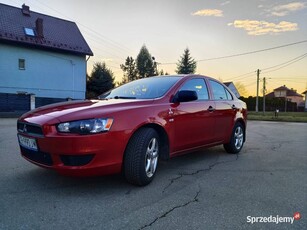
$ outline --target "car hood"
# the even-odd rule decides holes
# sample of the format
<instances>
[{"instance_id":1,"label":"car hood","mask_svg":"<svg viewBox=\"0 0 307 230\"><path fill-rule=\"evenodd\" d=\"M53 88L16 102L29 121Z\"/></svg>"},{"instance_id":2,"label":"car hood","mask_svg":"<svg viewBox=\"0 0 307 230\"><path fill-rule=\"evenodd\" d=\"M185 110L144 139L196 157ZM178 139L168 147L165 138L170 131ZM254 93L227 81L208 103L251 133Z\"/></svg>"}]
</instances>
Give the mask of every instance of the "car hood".
<instances>
[{"instance_id":1,"label":"car hood","mask_svg":"<svg viewBox=\"0 0 307 230\"><path fill-rule=\"evenodd\" d=\"M98 118L106 116L112 116L113 113L124 110L147 106L153 103L153 100L119 99L110 99L106 100L95 100L73 101L61 103L58 103L37 108L37 109L28 112L21 116L19 120L28 122L32 123L36 123L41 125L45 123L54 123L85 119Z\"/></svg>"}]
</instances>

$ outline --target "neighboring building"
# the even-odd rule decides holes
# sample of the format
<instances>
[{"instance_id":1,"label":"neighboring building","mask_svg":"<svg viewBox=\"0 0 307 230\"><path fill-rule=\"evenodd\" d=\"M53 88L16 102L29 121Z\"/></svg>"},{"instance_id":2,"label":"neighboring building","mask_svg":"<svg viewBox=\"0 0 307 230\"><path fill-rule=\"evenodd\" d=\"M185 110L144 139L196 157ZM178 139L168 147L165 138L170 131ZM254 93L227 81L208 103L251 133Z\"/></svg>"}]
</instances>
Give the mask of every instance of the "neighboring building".
<instances>
[{"instance_id":1,"label":"neighboring building","mask_svg":"<svg viewBox=\"0 0 307 230\"><path fill-rule=\"evenodd\" d=\"M279 87L273 90L274 91L266 95L266 97L273 98L273 97L278 98L284 98L288 101L290 101L296 103L298 108L301 104L302 105L303 100L303 96L302 95L297 93L296 90L287 88L285 85L280 87Z\"/></svg>"},{"instance_id":2,"label":"neighboring building","mask_svg":"<svg viewBox=\"0 0 307 230\"><path fill-rule=\"evenodd\" d=\"M240 96L240 95L238 91L233 82L224 82L224 86L225 84L237 97L238 99Z\"/></svg>"},{"instance_id":3,"label":"neighboring building","mask_svg":"<svg viewBox=\"0 0 307 230\"><path fill-rule=\"evenodd\" d=\"M21 9L0 3L0 107L0 111L5 109L5 99L10 106L10 110L14 110L14 104L18 105L18 95L27 95L34 94L37 102L41 102L39 105L48 103L49 102L66 100L67 98L76 99L85 99L86 83L87 56L93 56L93 53L83 37L76 24L73 22L34 12L30 11L29 7L23 4Z\"/></svg>"},{"instance_id":4,"label":"neighboring building","mask_svg":"<svg viewBox=\"0 0 307 230\"><path fill-rule=\"evenodd\" d=\"M307 111L307 90L301 93L304 94L305 94L305 100L304 107L304 111Z\"/></svg>"}]
</instances>

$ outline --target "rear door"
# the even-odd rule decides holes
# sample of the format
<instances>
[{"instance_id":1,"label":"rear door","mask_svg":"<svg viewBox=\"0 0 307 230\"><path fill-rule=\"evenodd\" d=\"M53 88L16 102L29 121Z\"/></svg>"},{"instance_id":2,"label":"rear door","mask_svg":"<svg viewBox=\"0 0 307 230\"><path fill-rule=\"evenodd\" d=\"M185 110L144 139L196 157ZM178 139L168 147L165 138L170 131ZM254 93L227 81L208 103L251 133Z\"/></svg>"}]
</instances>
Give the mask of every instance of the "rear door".
<instances>
[{"instance_id":1,"label":"rear door","mask_svg":"<svg viewBox=\"0 0 307 230\"><path fill-rule=\"evenodd\" d=\"M222 84L218 82L213 80L209 80L210 88L211 88L212 96L215 102L215 108L214 115L216 120L214 136L215 136L215 141L223 141L231 131L233 126L237 110L233 97L229 92Z\"/></svg>"},{"instance_id":2,"label":"rear door","mask_svg":"<svg viewBox=\"0 0 307 230\"><path fill-rule=\"evenodd\" d=\"M208 144L213 140L214 136L214 128L215 120L212 112L215 106L213 101L209 101L209 95L207 86L205 80L202 78L195 78L185 81L179 90L191 90L197 92L198 100L194 101L186 102L182 102L172 106L171 112L173 113L175 131L174 138L174 150L175 152L189 149Z\"/></svg>"}]
</instances>

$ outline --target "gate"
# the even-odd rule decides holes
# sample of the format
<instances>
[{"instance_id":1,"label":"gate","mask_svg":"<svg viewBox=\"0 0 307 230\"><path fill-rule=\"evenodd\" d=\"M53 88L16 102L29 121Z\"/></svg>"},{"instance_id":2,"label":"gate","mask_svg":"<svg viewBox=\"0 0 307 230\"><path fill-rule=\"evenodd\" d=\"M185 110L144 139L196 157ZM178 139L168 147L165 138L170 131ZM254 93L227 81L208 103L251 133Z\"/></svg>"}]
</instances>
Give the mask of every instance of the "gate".
<instances>
[{"instance_id":1,"label":"gate","mask_svg":"<svg viewBox=\"0 0 307 230\"><path fill-rule=\"evenodd\" d=\"M30 110L30 95L20 94L14 94L4 93L0 93L0 112L25 112Z\"/></svg>"}]
</instances>

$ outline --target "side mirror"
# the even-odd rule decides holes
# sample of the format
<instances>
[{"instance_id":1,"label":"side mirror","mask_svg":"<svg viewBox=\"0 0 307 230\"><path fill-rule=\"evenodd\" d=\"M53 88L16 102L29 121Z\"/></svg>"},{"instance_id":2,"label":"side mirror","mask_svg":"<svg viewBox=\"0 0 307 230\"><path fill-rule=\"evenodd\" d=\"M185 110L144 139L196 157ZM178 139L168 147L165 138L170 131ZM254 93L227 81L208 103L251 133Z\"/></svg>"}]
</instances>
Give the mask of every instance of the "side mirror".
<instances>
[{"instance_id":1,"label":"side mirror","mask_svg":"<svg viewBox=\"0 0 307 230\"><path fill-rule=\"evenodd\" d=\"M198 99L198 97L196 91L186 90L182 90L178 92L175 96L173 100L174 103L179 102L185 102L194 101Z\"/></svg>"}]
</instances>

